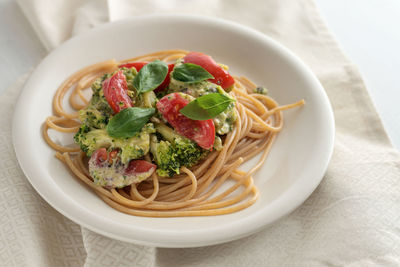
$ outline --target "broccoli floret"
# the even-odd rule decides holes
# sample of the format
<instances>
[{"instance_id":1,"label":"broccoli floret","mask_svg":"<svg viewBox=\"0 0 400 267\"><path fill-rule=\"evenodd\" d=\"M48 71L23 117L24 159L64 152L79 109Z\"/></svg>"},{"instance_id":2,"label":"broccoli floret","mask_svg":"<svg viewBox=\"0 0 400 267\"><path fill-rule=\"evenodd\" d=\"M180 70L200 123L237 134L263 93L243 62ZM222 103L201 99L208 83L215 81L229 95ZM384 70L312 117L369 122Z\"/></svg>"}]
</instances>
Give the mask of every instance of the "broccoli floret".
<instances>
[{"instance_id":1,"label":"broccoli floret","mask_svg":"<svg viewBox=\"0 0 400 267\"><path fill-rule=\"evenodd\" d=\"M74 141L79 145L80 145L82 151L86 153L88 152L89 148L88 146L84 144L86 139L88 138L86 136L89 131L90 131L90 127L84 124L82 124L78 131L74 136Z\"/></svg>"},{"instance_id":2,"label":"broccoli floret","mask_svg":"<svg viewBox=\"0 0 400 267\"><path fill-rule=\"evenodd\" d=\"M162 141L158 142L156 135L151 135L150 150L158 167L157 170L158 175L163 176L172 176L176 173L179 173L180 165L178 161L176 153L174 148L169 141Z\"/></svg>"},{"instance_id":3,"label":"broccoli floret","mask_svg":"<svg viewBox=\"0 0 400 267\"><path fill-rule=\"evenodd\" d=\"M96 80L91 86L93 93L92 97L88 106L85 108L79 111L79 118L83 124L87 125L88 127L97 129L101 129L105 128L111 115L114 114L112 110L104 96L102 88L102 83L109 75L104 75L103 77Z\"/></svg>"},{"instance_id":4,"label":"broccoli floret","mask_svg":"<svg viewBox=\"0 0 400 267\"><path fill-rule=\"evenodd\" d=\"M208 153L208 151L201 148L194 142L177 134L169 127L163 124L156 124L156 131L162 135L167 140L161 140L159 143L156 135L152 135L150 145L150 150L153 155L154 159L158 166L157 171L158 175L163 176L172 176L180 173L180 167L184 166L186 167L190 167L194 165Z\"/></svg>"},{"instance_id":5,"label":"broccoli floret","mask_svg":"<svg viewBox=\"0 0 400 267\"><path fill-rule=\"evenodd\" d=\"M150 138L150 133L156 132L152 123L148 123L143 127L141 131L136 134L132 137L128 138L114 138L108 135L106 129L98 129L90 130L87 125L82 125L77 133L74 138L75 141L88 156L91 156L94 151L100 148L104 147L111 151L111 150L118 149L119 151L119 155L121 158L121 162L124 164L128 162L132 159L136 159L142 157L149 152Z\"/></svg>"},{"instance_id":6,"label":"broccoli floret","mask_svg":"<svg viewBox=\"0 0 400 267\"><path fill-rule=\"evenodd\" d=\"M102 129L105 128L108 122L109 118L110 115L106 114L105 114L97 109L91 105L88 106L88 107L79 111L79 119L81 120L82 124L92 128L98 129Z\"/></svg>"},{"instance_id":7,"label":"broccoli floret","mask_svg":"<svg viewBox=\"0 0 400 267\"><path fill-rule=\"evenodd\" d=\"M259 86L254 89L254 93L266 95L268 95L268 89L262 86Z\"/></svg>"},{"instance_id":8,"label":"broccoli floret","mask_svg":"<svg viewBox=\"0 0 400 267\"><path fill-rule=\"evenodd\" d=\"M208 153L208 151L201 148L194 142L186 138L182 137L178 137L174 139L175 150L179 161L181 165L182 166L189 167L189 168L196 164L198 161Z\"/></svg>"}]
</instances>

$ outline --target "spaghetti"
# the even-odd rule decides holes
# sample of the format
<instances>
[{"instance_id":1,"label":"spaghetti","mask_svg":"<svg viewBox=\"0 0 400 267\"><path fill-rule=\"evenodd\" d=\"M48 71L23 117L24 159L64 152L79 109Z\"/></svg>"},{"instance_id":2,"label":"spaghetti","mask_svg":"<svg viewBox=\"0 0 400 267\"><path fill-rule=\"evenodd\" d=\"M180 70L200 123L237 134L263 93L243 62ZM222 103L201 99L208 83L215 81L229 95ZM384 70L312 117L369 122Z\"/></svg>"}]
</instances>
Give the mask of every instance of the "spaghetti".
<instances>
[{"instance_id":1,"label":"spaghetti","mask_svg":"<svg viewBox=\"0 0 400 267\"><path fill-rule=\"evenodd\" d=\"M49 128L64 133L77 132L81 123L77 120L79 111L90 102L85 96L84 92L96 79L104 74L117 70L119 64L136 61L152 61L157 59L166 62L174 61L185 56L188 52L181 50L167 50L129 59L118 62L111 60L92 65L77 72L63 82L56 92L53 101L54 115L48 117L44 123L43 132L44 139L56 152L56 157L66 164L74 174L78 178L91 188L107 204L118 211L137 216L158 217L205 216L226 214L238 211L250 206L258 199L259 191L254 184L253 175L260 168L267 157L277 134L281 131L283 126L282 111L288 109L303 105L304 100L289 105L279 106L277 102L270 97L265 95L254 93L256 85L245 77L235 77L235 83L230 95L236 99L235 110L237 117L232 131L227 134L223 142L223 148L219 151L213 151L197 165L191 168L181 167L181 174L170 177L159 177L155 171L151 177L140 183L116 189L107 189L95 184L89 174L86 155L78 148L58 144L51 140L48 133ZM259 161L247 172L238 169L242 164L261 153ZM76 111L72 113L66 112L63 106L63 100L67 94L70 90L69 104ZM146 159L150 161L148 154Z\"/></svg>"}]
</instances>

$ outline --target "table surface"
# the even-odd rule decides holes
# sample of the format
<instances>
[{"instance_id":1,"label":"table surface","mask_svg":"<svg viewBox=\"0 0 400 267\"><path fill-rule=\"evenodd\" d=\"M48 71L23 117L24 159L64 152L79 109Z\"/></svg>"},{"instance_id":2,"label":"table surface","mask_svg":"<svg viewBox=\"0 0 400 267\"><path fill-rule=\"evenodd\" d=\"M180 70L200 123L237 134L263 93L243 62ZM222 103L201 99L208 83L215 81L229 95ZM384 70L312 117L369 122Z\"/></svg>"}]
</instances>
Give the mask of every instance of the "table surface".
<instances>
[{"instance_id":1,"label":"table surface","mask_svg":"<svg viewBox=\"0 0 400 267\"><path fill-rule=\"evenodd\" d=\"M400 24L400 1L394 0L388 0L384 1L376 0L365 1L361 0L315 0L327 25L333 33L350 60L357 64L366 84L371 97L382 119L384 125L395 147L400 150L400 106L397 101L400 97L400 91L397 83L398 71L400 67L400 54L397 50L400 46L400 32L396 26ZM0 0L0 78L3 82L0 86L0 94L20 76L36 66L47 53L34 32L31 26L15 2L11 0Z\"/></svg>"}]
</instances>

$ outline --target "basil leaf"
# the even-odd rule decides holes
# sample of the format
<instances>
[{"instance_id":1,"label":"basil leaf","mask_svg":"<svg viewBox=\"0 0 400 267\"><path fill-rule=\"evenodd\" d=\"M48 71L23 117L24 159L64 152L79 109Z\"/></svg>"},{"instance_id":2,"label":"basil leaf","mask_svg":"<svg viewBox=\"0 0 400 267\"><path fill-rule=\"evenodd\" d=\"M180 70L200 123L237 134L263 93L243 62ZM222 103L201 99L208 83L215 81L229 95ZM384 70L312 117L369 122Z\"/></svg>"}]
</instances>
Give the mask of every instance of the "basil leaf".
<instances>
[{"instance_id":1,"label":"basil leaf","mask_svg":"<svg viewBox=\"0 0 400 267\"><path fill-rule=\"evenodd\" d=\"M191 119L196 120L204 120L211 119L215 117L224 111L228 108L229 104L235 101L231 98L225 95L218 93L212 93L210 94L204 95L196 99L188 104L183 108L180 111L183 115Z\"/></svg>"},{"instance_id":2,"label":"basil leaf","mask_svg":"<svg viewBox=\"0 0 400 267\"><path fill-rule=\"evenodd\" d=\"M202 80L212 79L214 78L209 72L202 67L198 65L190 63L185 63L175 67L172 74L172 77L176 80L188 83L194 83L204 81Z\"/></svg>"},{"instance_id":3,"label":"basil leaf","mask_svg":"<svg viewBox=\"0 0 400 267\"><path fill-rule=\"evenodd\" d=\"M135 77L133 81L133 85L138 92L138 93L142 93L154 90L164 81L168 73L168 68L167 63L156 60L143 66Z\"/></svg>"},{"instance_id":4,"label":"basil leaf","mask_svg":"<svg viewBox=\"0 0 400 267\"><path fill-rule=\"evenodd\" d=\"M124 109L110 119L106 128L107 132L111 137L122 138L128 138L133 136L136 132L140 131L150 118L155 112L155 108L148 108L130 107L125 109Z\"/></svg>"}]
</instances>

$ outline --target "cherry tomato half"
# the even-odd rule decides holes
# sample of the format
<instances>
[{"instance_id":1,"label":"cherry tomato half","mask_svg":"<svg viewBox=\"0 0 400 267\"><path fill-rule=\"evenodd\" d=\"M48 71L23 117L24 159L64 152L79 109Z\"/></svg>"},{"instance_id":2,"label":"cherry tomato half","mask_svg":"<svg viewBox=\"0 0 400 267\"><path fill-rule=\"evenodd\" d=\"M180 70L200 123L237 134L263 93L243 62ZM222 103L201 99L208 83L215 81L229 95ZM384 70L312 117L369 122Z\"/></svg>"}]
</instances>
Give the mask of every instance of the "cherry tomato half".
<instances>
[{"instance_id":1,"label":"cherry tomato half","mask_svg":"<svg viewBox=\"0 0 400 267\"><path fill-rule=\"evenodd\" d=\"M153 91L156 93L160 92L167 88L170 82L170 74L174 67L174 64L168 64L168 72L166 77L162 84L161 84ZM134 67L138 73L142 67L148 63L149 62L131 62L133 63L128 63L120 65L119 64L119 68L125 67L126 68L130 68Z\"/></svg>"},{"instance_id":2,"label":"cherry tomato half","mask_svg":"<svg viewBox=\"0 0 400 267\"><path fill-rule=\"evenodd\" d=\"M186 99L179 93L171 93L161 98L157 104L157 108L168 122L170 124L171 124L176 131L183 136L194 141L201 147L205 149L211 150L213 146L215 137L215 127L212 119L200 121L201 120L193 120L184 116L179 111L190 102Z\"/></svg>"},{"instance_id":3,"label":"cherry tomato half","mask_svg":"<svg viewBox=\"0 0 400 267\"><path fill-rule=\"evenodd\" d=\"M96 164L96 165L101 166L106 160L107 162L108 157L108 153L106 149L107 148L100 148L93 152L92 156L91 154L91 159L95 160Z\"/></svg>"},{"instance_id":4,"label":"cherry tomato half","mask_svg":"<svg viewBox=\"0 0 400 267\"><path fill-rule=\"evenodd\" d=\"M205 54L198 52L189 52L183 59L184 63L192 63L200 66L207 70L210 74L214 76L214 79L207 80L218 85L220 85L224 90L234 85L234 78L229 74L227 70L224 69L219 65L209 56Z\"/></svg>"},{"instance_id":5,"label":"cherry tomato half","mask_svg":"<svg viewBox=\"0 0 400 267\"><path fill-rule=\"evenodd\" d=\"M120 65L119 64L119 68L123 68L123 67L127 68L131 68L133 67L138 71L140 71L141 68L149 62L130 62L132 63L128 63Z\"/></svg>"},{"instance_id":6,"label":"cherry tomato half","mask_svg":"<svg viewBox=\"0 0 400 267\"><path fill-rule=\"evenodd\" d=\"M103 92L106 99L108 103L115 113L117 113L126 108L133 106L132 102L130 98L127 94L127 83L126 78L122 71L120 70L112 76L103 82Z\"/></svg>"},{"instance_id":7,"label":"cherry tomato half","mask_svg":"<svg viewBox=\"0 0 400 267\"><path fill-rule=\"evenodd\" d=\"M139 175L145 173L153 172L157 167L156 165L144 160L131 160L129 163L128 167L125 170L125 174L128 175Z\"/></svg>"},{"instance_id":8,"label":"cherry tomato half","mask_svg":"<svg viewBox=\"0 0 400 267\"><path fill-rule=\"evenodd\" d=\"M170 82L170 74L172 71L174 67L174 64L168 64L168 72L166 77L162 84L161 84L155 89L154 90L155 94L156 93L160 92L167 88Z\"/></svg>"}]
</instances>

